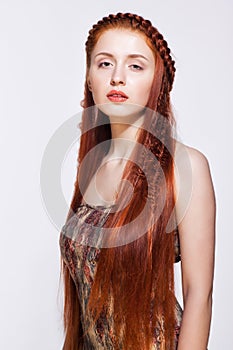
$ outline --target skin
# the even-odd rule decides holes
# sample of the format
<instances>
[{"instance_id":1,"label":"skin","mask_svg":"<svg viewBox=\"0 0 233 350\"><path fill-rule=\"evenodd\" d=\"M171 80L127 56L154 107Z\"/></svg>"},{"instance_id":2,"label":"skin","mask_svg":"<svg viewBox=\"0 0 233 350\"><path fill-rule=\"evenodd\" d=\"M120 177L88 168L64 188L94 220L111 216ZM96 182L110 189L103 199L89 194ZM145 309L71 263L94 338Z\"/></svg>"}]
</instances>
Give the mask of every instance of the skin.
<instances>
[{"instance_id":1,"label":"skin","mask_svg":"<svg viewBox=\"0 0 233 350\"><path fill-rule=\"evenodd\" d=\"M88 84L93 96L94 101L102 111L108 115L110 120L113 140L111 151L112 155L123 157L128 147L114 139L121 137L126 137L134 138L137 130L135 127L141 125L143 118L143 111L148 99L153 79L155 67L155 59L152 51L145 42L144 36L129 30L113 29L104 32L100 37L91 55L91 65L88 74ZM120 103L114 103L109 100L106 95L113 89L122 91L129 97L126 102ZM122 124L129 123L130 125Z\"/></svg>"},{"instance_id":2,"label":"skin","mask_svg":"<svg viewBox=\"0 0 233 350\"><path fill-rule=\"evenodd\" d=\"M155 69L155 55L145 42L144 36L129 30L114 29L105 31L100 37L94 48L91 57L91 65L87 74L88 86L92 93L95 104L105 113L109 116L112 135L111 146L107 156L103 160L95 177L95 181L91 181L85 194L84 198L86 202L96 205L101 203L108 205L114 202L116 192L120 182L125 165L135 144L126 140L134 141L138 127L142 124L144 116L144 108L148 100ZM119 90L125 93L128 97L127 102L117 103L111 102L106 95L112 90Z\"/></svg>"},{"instance_id":3,"label":"skin","mask_svg":"<svg viewBox=\"0 0 233 350\"><path fill-rule=\"evenodd\" d=\"M129 155L131 148L125 138L134 141L137 129L135 126L141 125L143 118L143 109L148 99L153 77L155 61L153 53L140 33L118 28L118 30L108 30L101 35L92 53L91 64L87 77L89 87L92 92L94 101L109 115L110 123L113 137L109 153L105 159L96 176L96 184L91 183L86 192L86 201L98 204L104 204L111 202L115 189L112 185L120 180L125 158ZM177 142L174 160L176 165L175 176L175 186L176 200L175 209L180 238L182 283L184 310L179 340L178 350L206 350L208 341L211 320L214 267L215 235L215 224L216 208L215 197L208 160L200 151ZM127 101L128 105L124 103L111 103L105 95L112 89L118 89L126 93L130 97ZM143 55L146 59L128 57L132 54ZM191 194L187 203L187 193ZM133 104L133 108L129 108L129 104ZM136 67L143 66L142 70ZM189 167L190 173L186 172ZM126 126L125 122L131 124ZM108 53L103 55L101 52Z\"/></svg>"},{"instance_id":4,"label":"skin","mask_svg":"<svg viewBox=\"0 0 233 350\"><path fill-rule=\"evenodd\" d=\"M177 148L175 156L175 160L178 170L175 175L175 188L177 193L182 193L176 203L176 214L179 230L181 254L182 288L183 292L184 310L178 346L178 350L206 350L207 348L211 320L212 306L212 298L214 271L215 231L216 204L214 190L208 160L201 152L193 148L177 143ZM189 159L191 166L192 186L192 190L189 202L184 215L184 202L186 202L184 190L187 179L187 165L183 158L184 153L188 154Z\"/></svg>"}]
</instances>

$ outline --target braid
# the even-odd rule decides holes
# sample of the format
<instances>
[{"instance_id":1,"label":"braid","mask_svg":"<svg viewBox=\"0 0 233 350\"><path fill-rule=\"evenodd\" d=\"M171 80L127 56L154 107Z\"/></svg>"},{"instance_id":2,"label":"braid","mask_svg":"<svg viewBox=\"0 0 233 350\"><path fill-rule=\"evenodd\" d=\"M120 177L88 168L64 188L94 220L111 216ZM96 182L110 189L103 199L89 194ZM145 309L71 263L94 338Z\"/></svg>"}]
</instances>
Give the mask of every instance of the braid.
<instances>
[{"instance_id":1,"label":"braid","mask_svg":"<svg viewBox=\"0 0 233 350\"><path fill-rule=\"evenodd\" d=\"M170 52L171 52L166 41L163 37L161 33L153 26L149 20L146 20L142 17L138 15L129 13L117 13L116 15L112 14L106 17L104 17L95 24L89 32L89 35L86 42L86 47L87 53L90 53L90 50L93 46L93 41L96 35L101 28L110 26L115 27L120 23L123 25L125 24L126 27L141 31L148 37L160 56L163 62L167 83L166 83L164 78L164 85L170 93L173 83L176 69L175 68L175 63L171 56ZM158 99L161 100L161 97Z\"/></svg>"},{"instance_id":2,"label":"braid","mask_svg":"<svg viewBox=\"0 0 233 350\"><path fill-rule=\"evenodd\" d=\"M92 93L88 86L88 71L91 65L91 56L94 48L100 37L106 30L119 29L132 30L142 34L145 41L155 55L154 75L146 107L145 120L136 139L137 144L145 146L142 152L137 146L121 177L132 184L133 188L132 200L126 205L128 197L127 186L120 187L117 203L123 203L123 210L117 211L110 220L106 222L108 228L114 228L113 237L109 237L109 242L114 241L120 233L120 229L143 213L148 200L149 212L146 221L152 225L143 237L123 246L115 247L118 249L101 249L100 259L98 263L97 276L94 282L87 307L95 317L96 321L103 308L108 305L109 285L110 281L113 295L113 309L114 331L113 336L116 340L116 348L129 349L141 348L148 349L152 343L152 331L159 323L160 314L164 316L163 325L161 329L164 339L159 347L174 349L175 307L173 269L173 255L174 251L173 236L165 234L166 225L173 210L174 195L173 186L173 139L170 135L173 118L170 102L170 96L175 74L175 67L168 46L161 33L147 20L138 15L129 13L117 13L102 18L90 29L86 44L86 69L85 94L83 102L82 135L79 153L79 165L87 153L97 145L112 138L109 118L99 108L89 111L88 107L96 105ZM84 182L86 186L97 169L106 150L101 147L94 158L90 158L86 166L92 170ZM77 179L77 190L71 206L73 208L82 196ZM164 198L165 202L161 215L154 226L154 219ZM156 297L156 303L154 297L152 313L150 299L151 295ZM133 291L135 296L129 304L128 297ZM70 326L70 333L75 334L71 319ZM153 158L147 156L148 149L153 154ZM140 225L145 226L144 221L140 219ZM140 303L141 297L146 302ZM143 286L141 279L143 271ZM138 315L143 315L138 321ZM131 279L134 273L135 279ZM125 296L122 290L126 292Z\"/></svg>"}]
</instances>

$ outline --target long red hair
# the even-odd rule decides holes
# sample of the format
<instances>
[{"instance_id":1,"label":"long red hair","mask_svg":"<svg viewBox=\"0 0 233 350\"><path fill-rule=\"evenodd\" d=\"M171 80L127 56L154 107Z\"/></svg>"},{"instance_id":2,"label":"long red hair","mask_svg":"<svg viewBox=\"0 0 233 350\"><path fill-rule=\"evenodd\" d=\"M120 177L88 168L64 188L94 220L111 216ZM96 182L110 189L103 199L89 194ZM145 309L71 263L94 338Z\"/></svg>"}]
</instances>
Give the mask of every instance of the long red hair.
<instances>
[{"instance_id":1,"label":"long red hair","mask_svg":"<svg viewBox=\"0 0 233 350\"><path fill-rule=\"evenodd\" d=\"M148 21L137 15L120 13L103 18L91 29L86 43L87 63L87 73L90 66L90 55L100 35L106 30L114 28L124 28L136 31L143 35L156 56L155 74L146 110L145 122L137 134L136 145L124 169L122 179L129 180L134 189L133 195L123 183L116 197L119 211L110 213L104 226L112 229L112 235L108 235L99 257L96 274L87 307L96 320L105 306L110 292L113 297L115 349L144 349L150 349L152 344L153 330L163 316L165 344L166 349L173 349L174 343L175 314L174 275L174 224L168 234L167 225L175 220L172 216L175 202L174 187L174 163L173 159L175 143L172 133L175 123L171 110L170 95L175 73L174 63L166 42L156 28ZM108 150L111 138L111 130L108 116L98 110L95 105L86 80L82 119L80 126L81 134L76 181L67 221L75 214L82 200L82 196ZM61 269L64 281L64 324L65 336L63 350L81 350L83 332L80 320L80 308L76 286L65 263L61 256ZM94 147L104 142L105 147L97 147L97 151L82 164L85 157ZM133 221L137 219L137 225L131 226L132 230L122 235L123 229Z\"/></svg>"}]
</instances>

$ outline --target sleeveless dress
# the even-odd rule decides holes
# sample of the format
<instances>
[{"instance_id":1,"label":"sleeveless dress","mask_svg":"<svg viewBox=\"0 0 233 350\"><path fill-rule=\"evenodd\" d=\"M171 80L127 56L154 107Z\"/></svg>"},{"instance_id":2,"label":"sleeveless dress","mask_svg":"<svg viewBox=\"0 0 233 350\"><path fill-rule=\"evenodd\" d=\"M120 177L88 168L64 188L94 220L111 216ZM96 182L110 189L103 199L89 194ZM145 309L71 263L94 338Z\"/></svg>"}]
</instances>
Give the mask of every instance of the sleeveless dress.
<instances>
[{"instance_id":1,"label":"sleeveless dress","mask_svg":"<svg viewBox=\"0 0 233 350\"><path fill-rule=\"evenodd\" d=\"M87 203L81 203L76 212L67 222L62 228L59 241L60 249L62 258L67 266L77 289L80 306L80 319L84 333L88 329L87 333L83 339L84 341L82 350L114 350L113 327L113 322L111 316L111 301L110 304L110 314L106 315L103 311L95 324L86 311L86 307L94 278L100 249L96 243L92 246L86 244L86 238L93 234L93 225L101 230L112 206L96 205L91 205ZM163 323L161 318L161 322L155 330L152 350L165 350L162 344L162 335ZM175 345L174 350L178 347L177 346L183 310L176 299L176 326L174 330ZM180 255L178 229L175 234L175 244L174 248L175 262L181 261Z\"/></svg>"}]
</instances>

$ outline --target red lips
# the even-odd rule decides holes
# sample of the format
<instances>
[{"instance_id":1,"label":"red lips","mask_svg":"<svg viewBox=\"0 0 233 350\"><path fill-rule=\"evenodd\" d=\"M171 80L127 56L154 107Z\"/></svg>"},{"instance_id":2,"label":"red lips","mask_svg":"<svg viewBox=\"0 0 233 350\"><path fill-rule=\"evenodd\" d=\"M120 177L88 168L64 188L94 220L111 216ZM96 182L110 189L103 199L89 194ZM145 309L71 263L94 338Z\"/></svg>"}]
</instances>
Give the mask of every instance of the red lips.
<instances>
[{"instance_id":1,"label":"red lips","mask_svg":"<svg viewBox=\"0 0 233 350\"><path fill-rule=\"evenodd\" d=\"M108 99L113 102L123 102L127 100L128 98L128 97L124 92L117 90L111 90L107 95Z\"/></svg>"}]
</instances>

